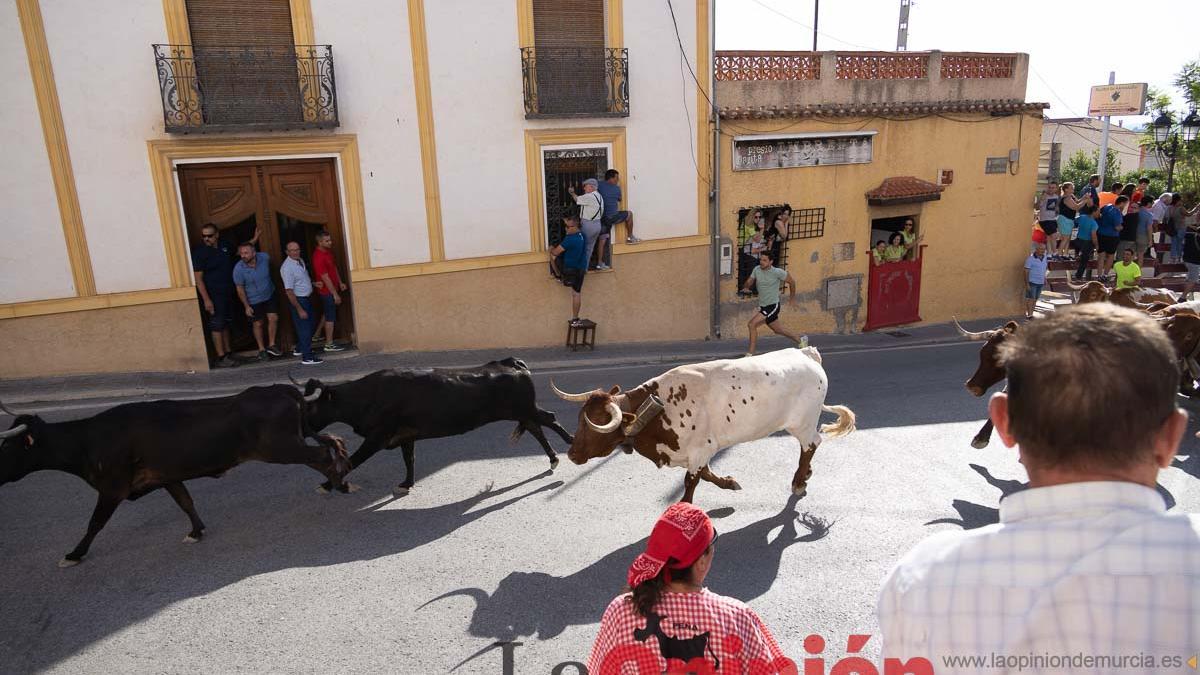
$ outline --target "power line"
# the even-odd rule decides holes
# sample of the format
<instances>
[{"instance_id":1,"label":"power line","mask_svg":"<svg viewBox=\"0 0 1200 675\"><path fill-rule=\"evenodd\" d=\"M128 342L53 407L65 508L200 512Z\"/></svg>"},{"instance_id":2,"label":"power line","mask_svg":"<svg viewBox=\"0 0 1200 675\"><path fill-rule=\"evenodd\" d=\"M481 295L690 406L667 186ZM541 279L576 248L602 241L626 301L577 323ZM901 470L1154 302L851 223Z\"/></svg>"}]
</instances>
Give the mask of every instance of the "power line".
<instances>
[{"instance_id":1,"label":"power line","mask_svg":"<svg viewBox=\"0 0 1200 675\"><path fill-rule=\"evenodd\" d=\"M813 26L809 25L790 16L758 0L750 0L784 19L809 30L814 30ZM819 30L815 31L820 35L840 43L863 49L870 51L888 51L848 41L847 41Z\"/></svg>"},{"instance_id":2,"label":"power line","mask_svg":"<svg viewBox=\"0 0 1200 675\"><path fill-rule=\"evenodd\" d=\"M715 105L701 86L690 63L687 58L687 53L683 46L676 18L671 0L667 0L668 7L671 17L680 52L681 64L681 81L683 92L683 106L685 113L691 158L698 177L711 189L711 183L703 174L699 168L695 147L695 143L686 88L687 81L684 71L685 66L698 90L708 102L713 115L719 114Z\"/></svg>"}]
</instances>

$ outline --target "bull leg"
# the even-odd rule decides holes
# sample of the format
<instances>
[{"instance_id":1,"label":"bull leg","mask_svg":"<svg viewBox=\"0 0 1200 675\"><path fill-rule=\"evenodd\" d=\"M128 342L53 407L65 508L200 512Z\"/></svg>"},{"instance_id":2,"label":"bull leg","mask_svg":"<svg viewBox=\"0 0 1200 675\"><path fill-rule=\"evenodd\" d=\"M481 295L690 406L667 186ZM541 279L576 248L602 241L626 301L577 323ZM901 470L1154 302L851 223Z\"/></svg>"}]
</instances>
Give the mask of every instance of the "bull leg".
<instances>
[{"instance_id":1,"label":"bull leg","mask_svg":"<svg viewBox=\"0 0 1200 675\"><path fill-rule=\"evenodd\" d=\"M394 494L400 495L407 494L415 482L415 440L406 440L401 442L402 455L405 464L406 474L404 481L399 484Z\"/></svg>"},{"instance_id":2,"label":"bull leg","mask_svg":"<svg viewBox=\"0 0 1200 675\"><path fill-rule=\"evenodd\" d=\"M78 564L87 553L93 540L98 533L106 524L113 514L118 505L123 501L123 497L114 495L101 493L89 522L86 534L73 550L67 554L59 563L59 567L68 567Z\"/></svg>"},{"instance_id":3,"label":"bull leg","mask_svg":"<svg viewBox=\"0 0 1200 675\"><path fill-rule=\"evenodd\" d=\"M529 422L521 422L522 426L537 440L543 449L550 461L551 472L559 465L559 460L555 452L548 442L546 437L539 424L535 421Z\"/></svg>"},{"instance_id":4,"label":"bull leg","mask_svg":"<svg viewBox=\"0 0 1200 675\"><path fill-rule=\"evenodd\" d=\"M742 490L741 486L730 476L719 477L713 474L709 466L705 465L701 469L699 473L700 478L717 486L722 489L731 490Z\"/></svg>"},{"instance_id":5,"label":"bull leg","mask_svg":"<svg viewBox=\"0 0 1200 675\"><path fill-rule=\"evenodd\" d=\"M349 468L344 472L347 474L358 467L383 448L384 443L384 439L370 437L364 439L356 451L348 459ZM318 492L327 492L334 488L332 479L322 484L318 487ZM347 483L347 489L337 488L342 492L355 489Z\"/></svg>"},{"instance_id":6,"label":"bull leg","mask_svg":"<svg viewBox=\"0 0 1200 675\"><path fill-rule=\"evenodd\" d=\"M695 489L700 480L700 474L688 471L685 476L684 483L685 490L681 502L693 503Z\"/></svg>"},{"instance_id":7,"label":"bull leg","mask_svg":"<svg viewBox=\"0 0 1200 675\"><path fill-rule=\"evenodd\" d=\"M803 497L806 493L808 480L812 474L811 462L817 448L818 443L812 443L802 449L798 467L793 477L792 486L792 490L793 494L799 497Z\"/></svg>"},{"instance_id":8,"label":"bull leg","mask_svg":"<svg viewBox=\"0 0 1200 675\"><path fill-rule=\"evenodd\" d=\"M573 436L560 424L557 421L554 413L537 408L538 422L541 426L546 426L560 436L564 442L570 444L574 442Z\"/></svg>"},{"instance_id":9,"label":"bull leg","mask_svg":"<svg viewBox=\"0 0 1200 675\"><path fill-rule=\"evenodd\" d=\"M166 490L189 518L192 528L191 532L183 539L184 543L193 543L198 541L202 538L205 527L203 523L196 512L192 498L183 483L171 483L164 486Z\"/></svg>"},{"instance_id":10,"label":"bull leg","mask_svg":"<svg viewBox=\"0 0 1200 675\"><path fill-rule=\"evenodd\" d=\"M982 449L988 446L993 429L993 421L989 418L984 424L971 442L971 446L976 449Z\"/></svg>"}]
</instances>

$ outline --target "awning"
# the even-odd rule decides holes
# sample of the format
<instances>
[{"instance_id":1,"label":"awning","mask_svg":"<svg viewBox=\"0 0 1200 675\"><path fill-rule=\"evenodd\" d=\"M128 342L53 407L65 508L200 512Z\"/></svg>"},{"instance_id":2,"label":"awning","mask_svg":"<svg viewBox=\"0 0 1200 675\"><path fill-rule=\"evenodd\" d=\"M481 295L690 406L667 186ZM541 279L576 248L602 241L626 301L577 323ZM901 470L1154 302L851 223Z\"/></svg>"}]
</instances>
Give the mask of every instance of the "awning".
<instances>
[{"instance_id":1,"label":"awning","mask_svg":"<svg viewBox=\"0 0 1200 675\"><path fill-rule=\"evenodd\" d=\"M865 193L869 204L878 206L913 203L940 200L941 193L946 187L911 176L887 177L878 187Z\"/></svg>"}]
</instances>

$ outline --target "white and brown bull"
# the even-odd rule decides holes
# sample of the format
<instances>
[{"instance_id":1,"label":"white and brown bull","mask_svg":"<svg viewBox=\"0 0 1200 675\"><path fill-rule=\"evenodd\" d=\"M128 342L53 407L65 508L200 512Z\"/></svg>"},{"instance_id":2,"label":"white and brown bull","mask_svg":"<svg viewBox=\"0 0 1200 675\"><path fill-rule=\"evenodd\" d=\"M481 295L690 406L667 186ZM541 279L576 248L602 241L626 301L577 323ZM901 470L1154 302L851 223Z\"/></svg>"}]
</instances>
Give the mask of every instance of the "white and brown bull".
<instances>
[{"instance_id":1,"label":"white and brown bull","mask_svg":"<svg viewBox=\"0 0 1200 675\"><path fill-rule=\"evenodd\" d=\"M624 393L616 386L607 392L599 390L578 394L564 393L551 383L555 393L565 400L582 403L577 431L567 455L576 465L611 454L619 445L628 453L635 451L661 467L673 466L686 468L684 501L690 502L701 478L723 489L742 489L731 476L715 477L708 465L715 453L734 444L761 439L784 429L798 440L802 449L799 464L791 482L794 494L803 495L812 472L810 464L824 432L835 438L855 430L855 414L845 406L824 404L828 384L818 351L811 346L802 349L790 348L751 357L713 361L677 367ZM837 422L817 427L821 411L837 414Z\"/></svg>"},{"instance_id":2,"label":"white and brown bull","mask_svg":"<svg viewBox=\"0 0 1200 675\"><path fill-rule=\"evenodd\" d=\"M1083 284L1076 284L1067 279L1068 286L1078 294L1076 302L1080 304L1092 302L1110 302L1117 305L1129 308L1147 310L1151 304L1158 303L1172 304L1177 302L1179 298L1174 292L1164 288L1143 288L1109 289L1102 283L1098 281L1089 281Z\"/></svg>"}]
</instances>

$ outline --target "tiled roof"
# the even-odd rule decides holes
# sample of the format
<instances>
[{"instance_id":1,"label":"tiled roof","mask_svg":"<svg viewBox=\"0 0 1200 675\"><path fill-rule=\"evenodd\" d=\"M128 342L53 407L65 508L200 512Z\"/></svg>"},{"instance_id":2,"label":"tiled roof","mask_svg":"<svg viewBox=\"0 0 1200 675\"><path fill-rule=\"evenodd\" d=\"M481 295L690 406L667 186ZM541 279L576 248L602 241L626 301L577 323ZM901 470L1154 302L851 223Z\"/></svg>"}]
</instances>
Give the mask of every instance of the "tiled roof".
<instances>
[{"instance_id":1,"label":"tiled roof","mask_svg":"<svg viewBox=\"0 0 1200 675\"><path fill-rule=\"evenodd\" d=\"M720 109L722 119L755 119L823 117L920 116L943 113L985 113L1000 112L1004 113L1039 112L1049 107L1049 103L1027 102L1020 100L975 100L969 101L915 102L831 103L812 105L757 106L753 107L727 106Z\"/></svg>"},{"instance_id":2,"label":"tiled roof","mask_svg":"<svg viewBox=\"0 0 1200 675\"><path fill-rule=\"evenodd\" d=\"M878 187L867 192L866 196L869 202L874 203L891 202L900 200L909 201L923 201L940 199L940 195L945 187L911 176L887 177Z\"/></svg>"}]
</instances>

